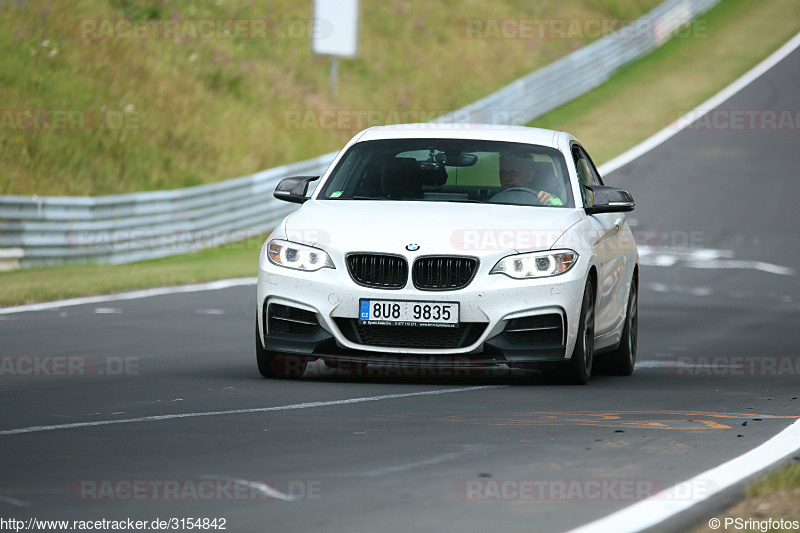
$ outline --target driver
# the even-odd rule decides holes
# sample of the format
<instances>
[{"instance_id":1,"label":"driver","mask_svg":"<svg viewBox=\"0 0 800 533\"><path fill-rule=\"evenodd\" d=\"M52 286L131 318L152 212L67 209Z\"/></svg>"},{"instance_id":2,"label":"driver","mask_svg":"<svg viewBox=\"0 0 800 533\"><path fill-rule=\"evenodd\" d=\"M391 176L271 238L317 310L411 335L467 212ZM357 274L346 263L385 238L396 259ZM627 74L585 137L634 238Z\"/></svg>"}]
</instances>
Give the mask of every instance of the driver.
<instances>
[{"instance_id":1,"label":"driver","mask_svg":"<svg viewBox=\"0 0 800 533\"><path fill-rule=\"evenodd\" d=\"M537 194L538 199L542 205L563 205L562 201L547 191L537 189L535 186L535 176L533 156L529 153L523 152L501 152L499 156L499 175L502 188L507 189L513 187L521 187L530 189Z\"/></svg>"}]
</instances>

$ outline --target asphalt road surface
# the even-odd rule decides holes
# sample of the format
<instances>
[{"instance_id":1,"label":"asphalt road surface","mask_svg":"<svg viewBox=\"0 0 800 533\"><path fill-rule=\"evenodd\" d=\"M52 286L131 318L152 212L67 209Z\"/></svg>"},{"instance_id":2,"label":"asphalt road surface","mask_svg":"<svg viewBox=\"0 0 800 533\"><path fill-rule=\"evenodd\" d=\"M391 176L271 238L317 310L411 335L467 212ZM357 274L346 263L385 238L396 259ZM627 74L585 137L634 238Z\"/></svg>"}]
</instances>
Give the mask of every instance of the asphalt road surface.
<instances>
[{"instance_id":1,"label":"asphalt road surface","mask_svg":"<svg viewBox=\"0 0 800 533\"><path fill-rule=\"evenodd\" d=\"M256 369L253 350L254 287L161 296L0 316L0 355L6 377L0 379L0 518L91 520L215 519L229 531L563 531L592 521L758 446L800 417L800 327L800 245L796 199L800 198L800 132L795 128L735 130L718 119L736 113L800 109L800 52L796 52L717 110L717 126L687 130L606 178L607 183L628 188L637 200L636 229L642 249L639 364L633 377L595 376L588 386L545 386L534 377L384 375L358 379L317 374L299 382L262 380ZM43 376L7 376L31 368ZM703 496L700 483L688 497Z\"/></svg>"}]
</instances>

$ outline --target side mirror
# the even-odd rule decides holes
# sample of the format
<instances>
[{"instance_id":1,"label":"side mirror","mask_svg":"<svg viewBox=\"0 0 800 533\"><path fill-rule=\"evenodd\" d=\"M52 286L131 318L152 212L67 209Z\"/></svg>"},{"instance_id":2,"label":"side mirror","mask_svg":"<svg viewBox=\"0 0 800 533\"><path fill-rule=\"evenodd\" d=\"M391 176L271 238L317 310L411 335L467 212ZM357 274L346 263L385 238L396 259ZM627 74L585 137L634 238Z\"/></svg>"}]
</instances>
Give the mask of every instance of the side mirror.
<instances>
[{"instance_id":1,"label":"side mirror","mask_svg":"<svg viewBox=\"0 0 800 533\"><path fill-rule=\"evenodd\" d=\"M309 183L318 179L321 176L298 176L296 177L290 177L282 179L278 184L272 195L277 199L289 202L302 204L310 198L306 196Z\"/></svg>"},{"instance_id":2,"label":"side mirror","mask_svg":"<svg viewBox=\"0 0 800 533\"><path fill-rule=\"evenodd\" d=\"M586 185L584 187L586 191L586 205L585 210L588 215L599 213L626 212L634 210L635 206L635 202L631 194L627 191L610 186Z\"/></svg>"}]
</instances>

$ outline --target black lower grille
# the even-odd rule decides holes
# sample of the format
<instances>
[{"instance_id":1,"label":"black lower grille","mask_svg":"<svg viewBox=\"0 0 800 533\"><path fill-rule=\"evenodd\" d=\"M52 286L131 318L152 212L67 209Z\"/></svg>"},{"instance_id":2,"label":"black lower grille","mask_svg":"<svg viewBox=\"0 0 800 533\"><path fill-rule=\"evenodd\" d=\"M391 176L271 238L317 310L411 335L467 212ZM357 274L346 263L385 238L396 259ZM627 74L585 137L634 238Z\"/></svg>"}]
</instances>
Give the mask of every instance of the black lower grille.
<instances>
[{"instance_id":1,"label":"black lower grille","mask_svg":"<svg viewBox=\"0 0 800 533\"><path fill-rule=\"evenodd\" d=\"M317 332L320 326L315 314L305 310L278 304L269 304L268 309L268 333L273 334L278 333L283 334L306 335L312 335Z\"/></svg>"},{"instance_id":2,"label":"black lower grille","mask_svg":"<svg viewBox=\"0 0 800 533\"><path fill-rule=\"evenodd\" d=\"M504 330L504 335L510 342L524 343L557 344L563 344L563 323L561 315L557 314L546 314L520 318L509 321Z\"/></svg>"},{"instance_id":3,"label":"black lower grille","mask_svg":"<svg viewBox=\"0 0 800 533\"><path fill-rule=\"evenodd\" d=\"M456 349L474 344L486 329L487 323L463 323L454 328L427 326L395 326L363 325L359 324L357 319L346 319L340 318L335 321L347 339L354 343L372 346L423 349Z\"/></svg>"},{"instance_id":4,"label":"black lower grille","mask_svg":"<svg viewBox=\"0 0 800 533\"><path fill-rule=\"evenodd\" d=\"M389 289L399 289L405 287L408 277L408 265L404 257L384 254L349 254L346 259L348 270L353 280L360 285L369 287Z\"/></svg>"},{"instance_id":5,"label":"black lower grille","mask_svg":"<svg viewBox=\"0 0 800 533\"><path fill-rule=\"evenodd\" d=\"M418 289L425 290L456 290L466 287L472 280L477 270L479 260L470 257L436 256L419 257L414 263L412 269L414 286Z\"/></svg>"}]
</instances>

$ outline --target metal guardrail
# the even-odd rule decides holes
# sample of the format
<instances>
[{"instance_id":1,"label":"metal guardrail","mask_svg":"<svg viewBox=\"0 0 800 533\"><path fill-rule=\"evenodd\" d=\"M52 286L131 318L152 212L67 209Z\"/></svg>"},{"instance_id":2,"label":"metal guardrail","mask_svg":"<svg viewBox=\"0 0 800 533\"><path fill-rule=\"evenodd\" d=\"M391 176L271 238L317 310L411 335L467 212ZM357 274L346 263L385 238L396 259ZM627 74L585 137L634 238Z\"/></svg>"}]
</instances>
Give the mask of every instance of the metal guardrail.
<instances>
[{"instance_id":1,"label":"metal guardrail","mask_svg":"<svg viewBox=\"0 0 800 533\"><path fill-rule=\"evenodd\" d=\"M24 252L0 254L0 269L8 269L16 264L25 267L79 262L122 263L162 257L229 243L271 231L277 222L296 206L275 200L271 194L279 180L290 175L320 173L331 162L331 155L321 157L222 182L183 189L97 197L36 197L0 196L0 249L13 249Z\"/></svg>"},{"instance_id":2,"label":"metal guardrail","mask_svg":"<svg viewBox=\"0 0 800 533\"><path fill-rule=\"evenodd\" d=\"M273 199L272 192L280 179L294 175L318 175L324 172L336 156L335 152L308 160L217 183L181 189L97 197L56 197L0 196L0 270L15 268L79 262L122 263L162 257L229 243L271 231L277 222L297 206ZM652 51L696 17L712 8L721 0L667 0L636 22L518 80L479 101L436 119L437 123L480 122L494 124L524 124L600 85L622 66Z\"/></svg>"}]
</instances>

